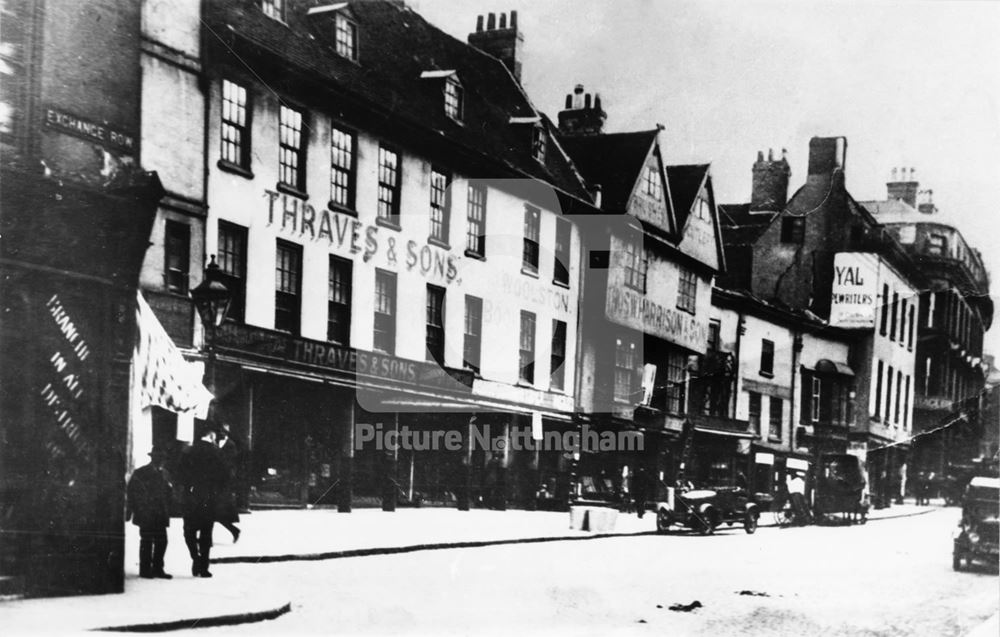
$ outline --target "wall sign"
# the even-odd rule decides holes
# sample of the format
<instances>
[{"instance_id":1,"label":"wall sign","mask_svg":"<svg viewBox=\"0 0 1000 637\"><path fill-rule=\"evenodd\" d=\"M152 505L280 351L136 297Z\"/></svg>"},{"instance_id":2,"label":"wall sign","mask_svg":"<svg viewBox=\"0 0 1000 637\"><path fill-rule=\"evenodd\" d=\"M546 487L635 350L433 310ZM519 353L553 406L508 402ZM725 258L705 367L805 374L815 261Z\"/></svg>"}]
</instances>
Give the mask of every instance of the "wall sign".
<instances>
[{"instance_id":1,"label":"wall sign","mask_svg":"<svg viewBox=\"0 0 1000 637\"><path fill-rule=\"evenodd\" d=\"M49 128L72 135L129 153L134 153L136 149L134 136L119 130L113 129L106 123L100 123L80 117L70 113L52 108L47 108L44 117L44 125Z\"/></svg>"},{"instance_id":2,"label":"wall sign","mask_svg":"<svg viewBox=\"0 0 1000 637\"><path fill-rule=\"evenodd\" d=\"M624 287L616 286L608 289L605 312L607 318L619 324L645 332L699 353L706 352L708 327L706 322L700 320L695 316L670 308L665 307L636 292Z\"/></svg>"},{"instance_id":3,"label":"wall sign","mask_svg":"<svg viewBox=\"0 0 1000 637\"><path fill-rule=\"evenodd\" d=\"M216 338L216 344L219 349L254 354L294 364L425 387L458 391L467 391L472 386L473 376L471 372L443 367L433 363L403 359L390 355L344 347L336 344L295 337L281 332L231 323L227 323L219 328Z\"/></svg>"},{"instance_id":4,"label":"wall sign","mask_svg":"<svg viewBox=\"0 0 1000 637\"><path fill-rule=\"evenodd\" d=\"M878 262L874 255L862 253L837 253L834 260L834 277L832 285L830 324L842 327L874 327L875 323L878 276Z\"/></svg>"},{"instance_id":5,"label":"wall sign","mask_svg":"<svg viewBox=\"0 0 1000 637\"><path fill-rule=\"evenodd\" d=\"M267 225L276 227L299 238L305 238L360 255L365 264L376 257L390 267L417 273L429 278L435 278L450 283L458 277L458 257L441 248L412 240L404 241L391 232L381 234L379 226L364 223L350 215L334 212L327 209L317 209L296 197L266 189L263 194L268 199L267 216Z\"/></svg>"}]
</instances>

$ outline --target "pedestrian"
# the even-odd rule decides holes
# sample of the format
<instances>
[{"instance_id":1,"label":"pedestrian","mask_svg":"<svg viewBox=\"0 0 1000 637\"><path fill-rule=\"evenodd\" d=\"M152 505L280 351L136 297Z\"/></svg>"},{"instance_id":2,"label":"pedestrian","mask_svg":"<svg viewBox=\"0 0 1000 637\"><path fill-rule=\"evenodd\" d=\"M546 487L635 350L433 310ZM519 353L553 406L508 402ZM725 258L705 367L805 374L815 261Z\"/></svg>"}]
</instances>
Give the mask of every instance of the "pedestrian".
<instances>
[{"instance_id":1,"label":"pedestrian","mask_svg":"<svg viewBox=\"0 0 1000 637\"><path fill-rule=\"evenodd\" d=\"M805 483L804 478L797 470L791 470L786 477L786 485L789 496L797 523L803 525L808 523L809 519L809 514L805 499Z\"/></svg>"},{"instance_id":2,"label":"pedestrian","mask_svg":"<svg viewBox=\"0 0 1000 637\"><path fill-rule=\"evenodd\" d=\"M226 486L218 499L216 511L216 520L221 524L231 533L234 545L239 539L241 531L236 525L239 521L239 503L237 491L238 485L238 476L241 451L231 435L229 423L223 423L218 436L218 444L226 470L227 477Z\"/></svg>"},{"instance_id":3,"label":"pedestrian","mask_svg":"<svg viewBox=\"0 0 1000 637\"><path fill-rule=\"evenodd\" d=\"M632 495L634 500L637 516L640 520L645 512L647 499L649 495L649 480L645 468L640 466L636 471L632 480Z\"/></svg>"},{"instance_id":4,"label":"pedestrian","mask_svg":"<svg viewBox=\"0 0 1000 637\"><path fill-rule=\"evenodd\" d=\"M212 534L219 498L223 494L227 479L225 463L216 444L217 428L214 423L199 421L196 425L198 439L183 452L179 465L179 478L183 486L184 498L184 536L192 561L192 575L196 577L213 577L208 569L212 542Z\"/></svg>"},{"instance_id":5,"label":"pedestrian","mask_svg":"<svg viewBox=\"0 0 1000 637\"><path fill-rule=\"evenodd\" d=\"M139 557L140 565L140 577L149 579L154 578L169 579L173 577L164 571L164 557L168 542L167 531L170 521L170 513L172 497L172 485L163 464L168 455L165 449L154 446L149 453L150 462L134 471L127 484L127 494L128 516L139 529L140 535Z\"/></svg>"}]
</instances>

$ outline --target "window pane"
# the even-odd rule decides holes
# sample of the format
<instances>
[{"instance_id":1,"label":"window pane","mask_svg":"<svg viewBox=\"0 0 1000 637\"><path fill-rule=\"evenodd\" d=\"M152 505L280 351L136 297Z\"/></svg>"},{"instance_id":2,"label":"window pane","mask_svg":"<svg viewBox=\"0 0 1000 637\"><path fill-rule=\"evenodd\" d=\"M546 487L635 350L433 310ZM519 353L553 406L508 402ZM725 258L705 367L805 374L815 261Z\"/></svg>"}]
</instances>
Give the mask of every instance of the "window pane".
<instances>
[{"instance_id":1,"label":"window pane","mask_svg":"<svg viewBox=\"0 0 1000 637\"><path fill-rule=\"evenodd\" d=\"M352 134L334 127L331 136L331 201L341 206L353 208L354 202L353 184L354 180L354 138Z\"/></svg>"},{"instance_id":2,"label":"window pane","mask_svg":"<svg viewBox=\"0 0 1000 637\"><path fill-rule=\"evenodd\" d=\"M485 256L486 187L470 183L468 194L467 219L467 239L466 248L477 255Z\"/></svg>"},{"instance_id":3,"label":"window pane","mask_svg":"<svg viewBox=\"0 0 1000 637\"><path fill-rule=\"evenodd\" d=\"M378 217L394 222L398 222L399 200L399 159L398 154L384 147L379 148L379 171L378 204L377 213Z\"/></svg>"},{"instance_id":4,"label":"window pane","mask_svg":"<svg viewBox=\"0 0 1000 637\"><path fill-rule=\"evenodd\" d=\"M482 299L466 295L465 301L464 342L463 352L464 366L476 372L480 370L480 359L482 324Z\"/></svg>"},{"instance_id":5,"label":"window pane","mask_svg":"<svg viewBox=\"0 0 1000 637\"><path fill-rule=\"evenodd\" d=\"M524 236L523 243L522 265L530 270L537 271L538 265L539 246L538 243L540 231L540 210L531 206L525 206L523 225Z\"/></svg>"},{"instance_id":6,"label":"window pane","mask_svg":"<svg viewBox=\"0 0 1000 637\"><path fill-rule=\"evenodd\" d=\"M244 319L247 229L224 221L220 221L217 252L217 262L223 275L223 282L230 291L231 298L227 318L241 323Z\"/></svg>"},{"instance_id":7,"label":"window pane","mask_svg":"<svg viewBox=\"0 0 1000 637\"><path fill-rule=\"evenodd\" d=\"M570 222L562 218L557 218L556 223L556 238L554 262L554 279L556 282L568 285L569 281L570 250L571 232Z\"/></svg>"},{"instance_id":8,"label":"window pane","mask_svg":"<svg viewBox=\"0 0 1000 637\"><path fill-rule=\"evenodd\" d=\"M431 176L430 209L430 236L442 242L448 242L448 189L449 179L447 175L432 169Z\"/></svg>"},{"instance_id":9,"label":"window pane","mask_svg":"<svg viewBox=\"0 0 1000 637\"><path fill-rule=\"evenodd\" d=\"M522 311L520 325L519 380L529 383L534 383L534 369L535 315L530 312Z\"/></svg>"},{"instance_id":10,"label":"window pane","mask_svg":"<svg viewBox=\"0 0 1000 637\"><path fill-rule=\"evenodd\" d=\"M550 387L553 389L564 389L565 373L564 365L566 357L566 323L558 320L553 320L552 325L552 336L550 366Z\"/></svg>"},{"instance_id":11,"label":"window pane","mask_svg":"<svg viewBox=\"0 0 1000 637\"><path fill-rule=\"evenodd\" d=\"M304 190L304 165L302 159L303 142L302 135L302 113L283 104L280 108L279 125L279 179L281 183L299 190Z\"/></svg>"}]
</instances>

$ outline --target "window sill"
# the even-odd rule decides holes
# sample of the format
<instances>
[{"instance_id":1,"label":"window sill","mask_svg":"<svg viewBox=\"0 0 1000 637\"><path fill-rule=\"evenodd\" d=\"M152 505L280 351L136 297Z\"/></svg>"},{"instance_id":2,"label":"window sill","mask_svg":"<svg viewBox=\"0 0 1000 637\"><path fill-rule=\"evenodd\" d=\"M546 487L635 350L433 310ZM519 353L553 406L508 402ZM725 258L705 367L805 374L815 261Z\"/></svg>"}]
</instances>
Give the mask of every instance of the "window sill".
<instances>
[{"instance_id":1,"label":"window sill","mask_svg":"<svg viewBox=\"0 0 1000 637\"><path fill-rule=\"evenodd\" d=\"M529 382L522 379L519 379L516 384L517 387L532 389L536 389L534 383Z\"/></svg>"},{"instance_id":2,"label":"window sill","mask_svg":"<svg viewBox=\"0 0 1000 637\"><path fill-rule=\"evenodd\" d=\"M570 285L568 281L561 281L556 279L552 279L552 284L565 289L570 289Z\"/></svg>"},{"instance_id":3,"label":"window sill","mask_svg":"<svg viewBox=\"0 0 1000 637\"><path fill-rule=\"evenodd\" d=\"M536 279L540 278L537 269L533 269L529 266L525 266L523 265L521 269L521 273Z\"/></svg>"},{"instance_id":4,"label":"window sill","mask_svg":"<svg viewBox=\"0 0 1000 637\"><path fill-rule=\"evenodd\" d=\"M432 236L428 238L428 243L437 247L447 250L451 251L451 246L446 242Z\"/></svg>"},{"instance_id":5,"label":"window sill","mask_svg":"<svg viewBox=\"0 0 1000 637\"><path fill-rule=\"evenodd\" d=\"M778 437L773 437L769 436L768 438L768 442L777 444L781 444L783 442L782 438Z\"/></svg>"},{"instance_id":6,"label":"window sill","mask_svg":"<svg viewBox=\"0 0 1000 637\"><path fill-rule=\"evenodd\" d=\"M677 304L676 309L680 311L688 314L693 316L697 313L696 312L694 308L688 308L678 305Z\"/></svg>"},{"instance_id":7,"label":"window sill","mask_svg":"<svg viewBox=\"0 0 1000 637\"><path fill-rule=\"evenodd\" d=\"M276 189L280 192L291 195L304 200L308 200L310 195L294 187L284 183L280 182L276 185Z\"/></svg>"},{"instance_id":8,"label":"window sill","mask_svg":"<svg viewBox=\"0 0 1000 637\"><path fill-rule=\"evenodd\" d=\"M401 227L398 222L395 222L390 219L387 219L383 217L376 217L375 221L377 225L396 231L400 231Z\"/></svg>"},{"instance_id":9,"label":"window sill","mask_svg":"<svg viewBox=\"0 0 1000 637\"><path fill-rule=\"evenodd\" d=\"M227 172L241 176L248 179L254 179L254 173L248 169L225 160L219 159L216 166L221 170Z\"/></svg>"},{"instance_id":10,"label":"window sill","mask_svg":"<svg viewBox=\"0 0 1000 637\"><path fill-rule=\"evenodd\" d=\"M482 261L487 261L485 255L468 249L466 249L464 253L466 257L467 257Z\"/></svg>"},{"instance_id":11,"label":"window sill","mask_svg":"<svg viewBox=\"0 0 1000 637\"><path fill-rule=\"evenodd\" d=\"M775 378L773 372L768 372L760 369L759 374L760 376L766 378L771 379Z\"/></svg>"},{"instance_id":12,"label":"window sill","mask_svg":"<svg viewBox=\"0 0 1000 637\"><path fill-rule=\"evenodd\" d=\"M329 200L327 206L332 212L344 214L356 218L359 216L357 211L353 209L334 202Z\"/></svg>"}]
</instances>

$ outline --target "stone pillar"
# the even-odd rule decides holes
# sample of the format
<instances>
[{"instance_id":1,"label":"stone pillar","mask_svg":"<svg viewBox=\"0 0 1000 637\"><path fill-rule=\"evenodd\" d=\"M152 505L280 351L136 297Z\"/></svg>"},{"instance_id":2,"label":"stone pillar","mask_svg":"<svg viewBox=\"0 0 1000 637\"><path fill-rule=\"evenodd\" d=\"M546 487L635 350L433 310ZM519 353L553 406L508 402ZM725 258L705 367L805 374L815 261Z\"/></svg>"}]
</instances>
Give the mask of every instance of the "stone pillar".
<instances>
[{"instance_id":1,"label":"stone pillar","mask_svg":"<svg viewBox=\"0 0 1000 637\"><path fill-rule=\"evenodd\" d=\"M353 483L353 466L355 435L355 407L353 398L346 400L339 411L339 422L342 429L342 441L339 471L338 512L350 513L352 509Z\"/></svg>"},{"instance_id":2,"label":"stone pillar","mask_svg":"<svg viewBox=\"0 0 1000 637\"><path fill-rule=\"evenodd\" d=\"M506 510L507 506L508 492L508 478L511 454L510 451L510 429L512 424L516 422L517 415L511 415L503 422L502 435L503 444L500 452L501 456L497 474L497 495L495 505L498 510Z\"/></svg>"},{"instance_id":3,"label":"stone pillar","mask_svg":"<svg viewBox=\"0 0 1000 637\"><path fill-rule=\"evenodd\" d=\"M398 449L398 444L392 449L387 449L383 452L382 501L382 510L388 512L393 512L396 510L398 491L398 483L396 479L397 473ZM398 442L399 430L399 414L397 412L392 415L392 426L396 432L396 439Z\"/></svg>"},{"instance_id":4,"label":"stone pillar","mask_svg":"<svg viewBox=\"0 0 1000 637\"><path fill-rule=\"evenodd\" d=\"M471 506L472 448L472 441L473 435L472 428L475 426L476 418L475 414L470 416L469 421L465 428L463 436L461 485L459 485L458 504L458 510L463 511L469 511Z\"/></svg>"}]
</instances>

